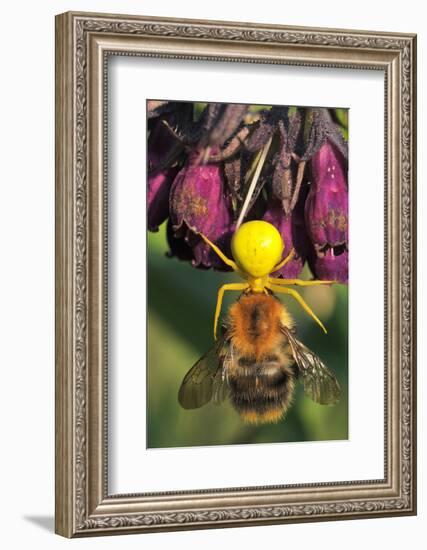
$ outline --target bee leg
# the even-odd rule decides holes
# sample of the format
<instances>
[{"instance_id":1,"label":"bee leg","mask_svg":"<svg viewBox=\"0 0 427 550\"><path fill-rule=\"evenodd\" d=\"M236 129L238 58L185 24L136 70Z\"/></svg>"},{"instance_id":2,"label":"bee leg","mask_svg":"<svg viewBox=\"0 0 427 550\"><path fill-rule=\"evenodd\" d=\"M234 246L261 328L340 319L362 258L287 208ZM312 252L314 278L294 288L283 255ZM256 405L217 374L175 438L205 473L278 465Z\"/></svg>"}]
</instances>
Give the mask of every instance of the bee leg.
<instances>
[{"instance_id":1,"label":"bee leg","mask_svg":"<svg viewBox=\"0 0 427 550\"><path fill-rule=\"evenodd\" d=\"M321 280L317 280L309 281L297 279L285 279L269 277L268 281L273 284L282 285L293 285L304 286L325 285L329 285L334 283L337 281Z\"/></svg>"},{"instance_id":2,"label":"bee leg","mask_svg":"<svg viewBox=\"0 0 427 550\"><path fill-rule=\"evenodd\" d=\"M217 334L217 326L222 304L223 296L225 291L241 291L246 290L250 286L246 283L229 283L231 284L226 284L221 287L218 292L217 302L216 306L214 322L214 339L217 340L216 332Z\"/></svg>"},{"instance_id":3,"label":"bee leg","mask_svg":"<svg viewBox=\"0 0 427 550\"><path fill-rule=\"evenodd\" d=\"M294 290L289 288L285 288L281 286L276 286L268 282L266 286L275 292L280 293L291 295L298 302L308 315L312 317L312 318L322 329L326 334L327 331L323 324L303 299L298 292Z\"/></svg>"},{"instance_id":4,"label":"bee leg","mask_svg":"<svg viewBox=\"0 0 427 550\"><path fill-rule=\"evenodd\" d=\"M272 269L272 273L276 272L289 262L294 256L295 254L295 250L296 249L292 248L288 255L278 264Z\"/></svg>"},{"instance_id":5,"label":"bee leg","mask_svg":"<svg viewBox=\"0 0 427 550\"><path fill-rule=\"evenodd\" d=\"M241 272L240 271L237 265L234 261L230 259L213 243L204 235L201 233L199 233L200 237L204 240L206 244L208 244L221 259L225 264L232 268L232 269L237 272Z\"/></svg>"}]
</instances>

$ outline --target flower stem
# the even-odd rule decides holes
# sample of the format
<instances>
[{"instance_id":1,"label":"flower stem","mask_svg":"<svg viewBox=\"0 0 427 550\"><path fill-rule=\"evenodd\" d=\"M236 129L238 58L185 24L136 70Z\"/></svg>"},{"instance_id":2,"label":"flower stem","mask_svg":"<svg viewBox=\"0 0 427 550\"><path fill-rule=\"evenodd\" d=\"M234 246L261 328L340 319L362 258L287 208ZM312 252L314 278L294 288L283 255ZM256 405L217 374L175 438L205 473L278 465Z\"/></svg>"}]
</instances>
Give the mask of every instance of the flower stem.
<instances>
[{"instance_id":1,"label":"flower stem","mask_svg":"<svg viewBox=\"0 0 427 550\"><path fill-rule=\"evenodd\" d=\"M296 184L290 205L290 213L293 210L298 200L300 190L304 173L304 172L306 161L301 160L298 165Z\"/></svg>"},{"instance_id":2,"label":"flower stem","mask_svg":"<svg viewBox=\"0 0 427 550\"><path fill-rule=\"evenodd\" d=\"M247 193L238 218L236 226L236 231L238 230L243 221L243 220L247 213L251 198L254 192L263 166L265 161L272 141L272 136L265 145L263 149L258 162L256 168L254 175Z\"/></svg>"}]
</instances>

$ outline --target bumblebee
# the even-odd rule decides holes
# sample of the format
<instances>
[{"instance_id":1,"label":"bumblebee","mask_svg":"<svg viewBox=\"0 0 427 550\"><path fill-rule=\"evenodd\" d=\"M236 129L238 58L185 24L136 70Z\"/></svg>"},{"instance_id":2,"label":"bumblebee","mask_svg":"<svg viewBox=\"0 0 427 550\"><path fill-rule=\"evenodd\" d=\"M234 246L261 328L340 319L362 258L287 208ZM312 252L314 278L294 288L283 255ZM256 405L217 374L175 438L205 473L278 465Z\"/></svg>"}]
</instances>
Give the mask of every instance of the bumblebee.
<instances>
[{"instance_id":1,"label":"bumblebee","mask_svg":"<svg viewBox=\"0 0 427 550\"><path fill-rule=\"evenodd\" d=\"M257 424L279 421L291 405L297 379L302 382L305 394L317 403L330 405L339 402L340 388L334 375L325 365L317 355L296 338L294 321L286 308L273 293L285 293L296 299L307 313L326 331L325 327L297 292L286 286L293 285L308 286L320 284L330 284L334 281L309 281L273 278L269 276L286 264L293 256L293 250L280 262L284 247L281 236L275 227L265 221L253 221L243 224L234 235L232 241L232 251L235 261L228 258L204 236L200 235L229 266L247 282L223 285L219 290L214 322L214 336L216 341L214 347L195 364L185 376L179 390L178 401L185 410L198 408L211 401L219 404L227 397L245 422ZM226 290L242 291L241 296L230 308L219 338L217 340L217 327L223 295Z\"/></svg>"}]
</instances>

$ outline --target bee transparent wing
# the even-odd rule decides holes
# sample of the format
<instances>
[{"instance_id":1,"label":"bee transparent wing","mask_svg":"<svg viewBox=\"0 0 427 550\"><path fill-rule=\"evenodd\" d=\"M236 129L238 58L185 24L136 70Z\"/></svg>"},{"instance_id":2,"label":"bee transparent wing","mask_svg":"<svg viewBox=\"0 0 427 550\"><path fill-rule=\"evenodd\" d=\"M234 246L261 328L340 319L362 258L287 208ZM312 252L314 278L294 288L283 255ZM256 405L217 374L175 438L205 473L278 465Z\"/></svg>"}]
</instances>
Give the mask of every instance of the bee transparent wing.
<instances>
[{"instance_id":1,"label":"bee transparent wing","mask_svg":"<svg viewBox=\"0 0 427 550\"><path fill-rule=\"evenodd\" d=\"M223 374L223 365L227 352L228 345L225 338L220 338L214 347L210 350L200 359L196 363L186 374L179 389L178 398L179 403L185 409L193 409L201 407L213 399L214 403L220 403L227 396L227 385L226 378Z\"/></svg>"},{"instance_id":2,"label":"bee transparent wing","mask_svg":"<svg viewBox=\"0 0 427 550\"><path fill-rule=\"evenodd\" d=\"M214 378L213 385L213 393L212 400L215 405L220 405L229 395L229 387L225 373L225 364L223 364L222 368L218 369L217 373Z\"/></svg>"},{"instance_id":3,"label":"bee transparent wing","mask_svg":"<svg viewBox=\"0 0 427 550\"><path fill-rule=\"evenodd\" d=\"M286 327L282 326L282 330L286 336L288 340L298 369L299 377L303 385L305 394L314 401L320 404L334 405L339 401L340 393L340 386L335 376L331 370L327 368L320 358L293 335L291 331Z\"/></svg>"}]
</instances>

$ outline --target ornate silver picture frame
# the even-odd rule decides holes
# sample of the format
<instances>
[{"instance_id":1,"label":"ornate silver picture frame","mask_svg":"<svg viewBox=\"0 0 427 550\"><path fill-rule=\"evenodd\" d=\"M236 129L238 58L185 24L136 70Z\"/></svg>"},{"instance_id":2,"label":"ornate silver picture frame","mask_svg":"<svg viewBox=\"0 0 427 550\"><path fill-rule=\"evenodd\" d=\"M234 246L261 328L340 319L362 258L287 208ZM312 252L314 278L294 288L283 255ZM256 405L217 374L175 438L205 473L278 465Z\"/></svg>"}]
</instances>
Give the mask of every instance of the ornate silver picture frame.
<instances>
[{"instance_id":1,"label":"ornate silver picture frame","mask_svg":"<svg viewBox=\"0 0 427 550\"><path fill-rule=\"evenodd\" d=\"M408 34L308 28L69 12L56 17L56 511L56 533L68 537L313 521L407 515L416 514L416 188L416 36ZM385 258L384 272L385 366L384 478L359 481L317 483L117 495L108 492L108 437L106 289L107 249L106 244L107 112L107 61L110 56L133 56L196 60L203 62L251 63L255 72L258 64L295 65L302 67L326 67L380 71L384 74Z\"/></svg>"}]
</instances>

